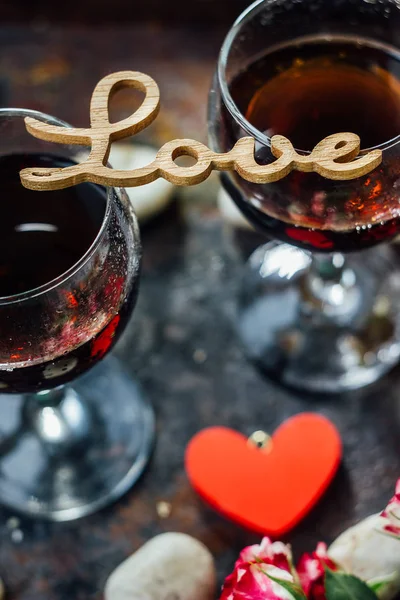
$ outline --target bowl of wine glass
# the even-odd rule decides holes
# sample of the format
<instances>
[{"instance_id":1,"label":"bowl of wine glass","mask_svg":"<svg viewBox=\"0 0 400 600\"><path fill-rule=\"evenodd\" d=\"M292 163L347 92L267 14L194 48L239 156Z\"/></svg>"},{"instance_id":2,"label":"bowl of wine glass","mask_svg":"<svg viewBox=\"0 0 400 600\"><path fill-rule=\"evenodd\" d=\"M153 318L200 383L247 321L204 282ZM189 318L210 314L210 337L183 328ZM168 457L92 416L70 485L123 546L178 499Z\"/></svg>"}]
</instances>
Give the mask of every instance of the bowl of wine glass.
<instances>
[{"instance_id":1,"label":"bowl of wine glass","mask_svg":"<svg viewBox=\"0 0 400 600\"><path fill-rule=\"evenodd\" d=\"M360 135L361 155L374 148L382 149L383 162L373 172L350 181L331 181L315 173L293 172L281 181L264 185L250 183L233 174L222 175L222 184L251 223L273 241L257 249L250 259L242 281L238 304L237 328L247 354L265 371L285 385L314 392L338 392L362 387L375 381L397 364L400 352L399 297L395 262L387 243L400 232L400 6L392 0L379 2L324 0L258 0L239 17L230 30L222 47L209 99L209 131L213 150L227 152L239 138L249 135L255 137L255 158L259 164L268 164L276 160L271 151L271 136L278 134L287 136L300 154L308 154L316 144L328 135L348 131Z\"/></svg>"},{"instance_id":2,"label":"bowl of wine glass","mask_svg":"<svg viewBox=\"0 0 400 600\"><path fill-rule=\"evenodd\" d=\"M66 125L56 119L33 111L14 109L0 109L0 124L4 151L0 152L0 179L2 187L2 216L0 223L0 503L24 514L54 520L70 520L86 515L110 503L130 488L142 472L150 454L154 432L153 412L137 385L124 371L115 359L102 360L112 349L125 329L137 299L141 259L141 248L138 224L124 190L104 187L86 183L64 190L48 192L34 192L21 186L19 173L22 168L36 166L64 167L73 164L77 148L63 147L58 155L49 153L47 145L31 138L24 129L23 117L30 116L58 125Z\"/></svg>"}]
</instances>

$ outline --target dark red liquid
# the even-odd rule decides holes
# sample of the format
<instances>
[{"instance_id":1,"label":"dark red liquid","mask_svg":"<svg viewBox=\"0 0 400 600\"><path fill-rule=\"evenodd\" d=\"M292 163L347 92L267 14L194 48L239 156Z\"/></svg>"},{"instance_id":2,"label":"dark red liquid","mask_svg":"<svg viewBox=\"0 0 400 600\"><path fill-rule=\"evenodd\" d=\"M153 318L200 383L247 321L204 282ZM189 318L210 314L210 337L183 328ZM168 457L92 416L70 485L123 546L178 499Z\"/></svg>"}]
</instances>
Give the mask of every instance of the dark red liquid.
<instances>
[{"instance_id":1,"label":"dark red liquid","mask_svg":"<svg viewBox=\"0 0 400 600\"><path fill-rule=\"evenodd\" d=\"M43 362L36 365L16 368L10 371L0 369L0 378L1 382L0 393L31 393L54 388L65 384L74 379L96 365L114 346L124 329L132 311L132 298L131 296L121 309L97 335L71 351L56 357L52 360Z\"/></svg>"},{"instance_id":2,"label":"dark red liquid","mask_svg":"<svg viewBox=\"0 0 400 600\"><path fill-rule=\"evenodd\" d=\"M67 271L83 256L90 247L100 229L104 216L106 204L106 196L101 188L88 184L53 192L35 192L22 187L17 174L22 165L43 166L55 166L54 157L36 156L18 156L12 155L0 157L1 192L0 245L0 297L13 295L31 290L49 282ZM60 161L57 166L63 166Z\"/></svg>"},{"instance_id":3,"label":"dark red liquid","mask_svg":"<svg viewBox=\"0 0 400 600\"><path fill-rule=\"evenodd\" d=\"M383 144L400 134L400 60L396 52L364 40L348 40L344 38L329 40L307 38L270 52L251 65L234 79L230 86L232 98L246 119L261 132L269 136L280 134L287 136L298 150L310 151L317 143L330 134L349 131L360 135L362 150ZM223 182L242 210L253 223L271 236L305 248L330 252L358 250L394 236L400 231L400 149L395 146L384 152L383 164L370 175L348 182L335 182L327 180L316 174L295 172L279 182L265 185L255 185L236 178L236 183L224 175ZM228 150L240 136L249 135L238 126L227 110L223 108L219 134L223 150ZM256 158L262 165L275 160L267 145L257 144Z\"/></svg>"},{"instance_id":4,"label":"dark red liquid","mask_svg":"<svg viewBox=\"0 0 400 600\"><path fill-rule=\"evenodd\" d=\"M21 168L29 166L66 166L71 163L50 155L13 155L0 158L0 180L2 184L2 196L0 233L0 392L32 392L57 386L70 380L97 363L112 347L122 331L131 312L136 290L128 281L128 241L123 234L123 226L129 227L123 207L116 202L103 243L99 251L69 278L64 274L75 272L75 265L89 250L101 229L107 205L106 193L101 187L87 184L55 192L34 192L21 187L18 174ZM30 291L29 297L11 302L5 297ZM44 291L39 287L54 282Z\"/></svg>"}]
</instances>

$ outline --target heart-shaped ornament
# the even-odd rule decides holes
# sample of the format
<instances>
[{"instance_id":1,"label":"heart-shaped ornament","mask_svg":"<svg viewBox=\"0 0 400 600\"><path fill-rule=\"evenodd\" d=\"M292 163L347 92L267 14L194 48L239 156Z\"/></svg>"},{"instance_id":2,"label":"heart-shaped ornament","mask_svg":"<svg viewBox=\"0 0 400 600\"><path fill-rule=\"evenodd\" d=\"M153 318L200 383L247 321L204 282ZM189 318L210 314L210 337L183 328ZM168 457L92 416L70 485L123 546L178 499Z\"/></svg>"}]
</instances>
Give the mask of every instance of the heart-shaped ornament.
<instances>
[{"instance_id":1,"label":"heart-shaped ornament","mask_svg":"<svg viewBox=\"0 0 400 600\"><path fill-rule=\"evenodd\" d=\"M213 427L203 430L193 437L187 448L185 457L186 469L191 484L205 500L226 517L254 531L275 536L281 535L293 528L311 509L324 493L337 471L341 458L341 440L336 428L326 417L312 413L302 413L287 420L276 430L267 446L262 450L240 433L224 427Z\"/></svg>"}]
</instances>

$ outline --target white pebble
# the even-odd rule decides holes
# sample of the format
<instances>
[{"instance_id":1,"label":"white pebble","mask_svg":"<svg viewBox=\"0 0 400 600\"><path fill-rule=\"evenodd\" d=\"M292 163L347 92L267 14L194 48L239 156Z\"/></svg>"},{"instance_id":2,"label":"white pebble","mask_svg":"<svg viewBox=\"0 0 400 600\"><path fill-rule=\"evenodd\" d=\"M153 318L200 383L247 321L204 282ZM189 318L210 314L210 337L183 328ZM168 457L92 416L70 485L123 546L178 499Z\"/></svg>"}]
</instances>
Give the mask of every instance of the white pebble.
<instances>
[{"instance_id":1,"label":"white pebble","mask_svg":"<svg viewBox=\"0 0 400 600\"><path fill-rule=\"evenodd\" d=\"M195 539L185 534L177 533L167 533L157 536L148 542L116 568L107 581L105 588L105 600L214 600L216 593L216 576L213 557L205 546Z\"/></svg>"},{"instance_id":2,"label":"white pebble","mask_svg":"<svg viewBox=\"0 0 400 600\"><path fill-rule=\"evenodd\" d=\"M129 188L125 188L128 196L131 202L140 224L145 222L162 211L170 202L174 193L175 188L172 184L161 178L153 182L142 186ZM109 159L109 162L112 168L122 170L133 170L145 166L150 163L155 159L157 153L156 149L150 146L139 144L133 144L125 142L112 143ZM87 159L88 151L83 151L76 154L73 158L78 162L82 162Z\"/></svg>"},{"instance_id":3,"label":"white pebble","mask_svg":"<svg viewBox=\"0 0 400 600\"><path fill-rule=\"evenodd\" d=\"M390 600L396 596L400 589L400 541L379 531L382 524L382 518L378 515L372 515L346 531L338 537L330 547L328 551L329 556L334 560L346 571L366 581L390 577L394 580L379 591L378 596L384 600Z\"/></svg>"},{"instance_id":4,"label":"white pebble","mask_svg":"<svg viewBox=\"0 0 400 600\"><path fill-rule=\"evenodd\" d=\"M139 221L143 223L160 212L169 204L175 189L172 184L161 178L151 183L140 187L126 188L127 194L132 204ZM155 159L157 153L156 149L149 146L124 143L114 143L111 148L109 161L114 169L131 170L145 166L150 163Z\"/></svg>"}]
</instances>

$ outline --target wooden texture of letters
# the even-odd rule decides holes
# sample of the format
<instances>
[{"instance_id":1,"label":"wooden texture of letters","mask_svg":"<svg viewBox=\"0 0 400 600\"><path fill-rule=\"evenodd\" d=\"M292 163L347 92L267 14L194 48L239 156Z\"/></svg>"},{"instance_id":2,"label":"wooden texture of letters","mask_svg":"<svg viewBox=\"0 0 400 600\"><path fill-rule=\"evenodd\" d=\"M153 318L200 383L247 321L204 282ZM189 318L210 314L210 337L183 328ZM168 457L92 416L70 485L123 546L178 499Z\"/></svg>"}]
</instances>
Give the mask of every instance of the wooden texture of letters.
<instances>
[{"instance_id":1,"label":"wooden texture of letters","mask_svg":"<svg viewBox=\"0 0 400 600\"><path fill-rule=\"evenodd\" d=\"M158 152L154 161L147 166L130 171L115 170L106 166L112 142L135 134L147 127L156 117L159 111L160 95L158 87L154 80L142 73L126 71L108 75L97 84L92 96L90 108L91 127L76 129L52 125L32 118L25 118L27 131L39 139L64 144L77 144L91 147L90 155L83 163L63 168L29 168L21 171L21 181L25 187L37 190L52 190L65 188L84 182L90 182L102 185L129 187L144 185L161 177L176 185L186 186L197 184L205 180L213 170L228 171L234 170L244 179L251 182L261 184L277 181L285 177L293 170L317 173L326 178L334 180L348 180L357 178L375 169L382 162L382 151L376 149L356 159L360 150L360 138L352 133L338 133L325 138L307 155L298 154L288 139L278 135L271 139L271 151L277 160L265 165L259 165L254 158L255 142L252 137L240 138L230 152L218 154L199 142L189 139L174 140L165 144ZM133 87L145 93L145 97L140 107L129 117L116 123L109 123L108 108L113 94L122 87ZM196 160L194 165L187 167L176 165L175 158L186 154Z\"/></svg>"}]
</instances>

